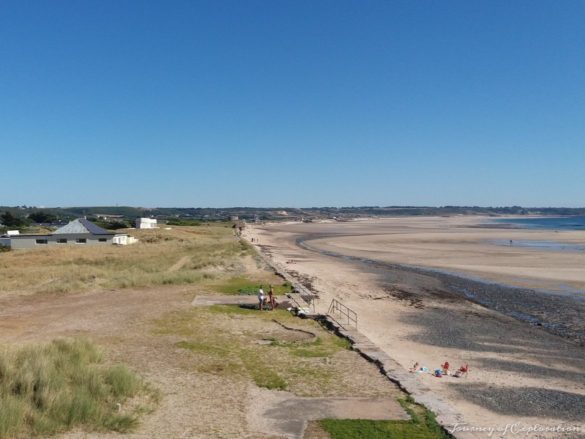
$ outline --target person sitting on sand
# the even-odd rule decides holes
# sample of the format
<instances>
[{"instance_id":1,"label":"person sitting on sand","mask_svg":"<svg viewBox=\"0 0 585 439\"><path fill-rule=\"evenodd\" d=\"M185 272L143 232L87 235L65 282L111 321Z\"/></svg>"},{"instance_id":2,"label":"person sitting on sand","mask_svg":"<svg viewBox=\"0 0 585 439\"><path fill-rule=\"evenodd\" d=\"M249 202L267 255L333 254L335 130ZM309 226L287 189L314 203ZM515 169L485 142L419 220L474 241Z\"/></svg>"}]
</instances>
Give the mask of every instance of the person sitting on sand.
<instances>
[{"instance_id":1,"label":"person sitting on sand","mask_svg":"<svg viewBox=\"0 0 585 439\"><path fill-rule=\"evenodd\" d=\"M259 310L262 311L264 306L265 299L265 295L263 290L263 286L261 285L259 288L258 292Z\"/></svg>"},{"instance_id":2,"label":"person sitting on sand","mask_svg":"<svg viewBox=\"0 0 585 439\"><path fill-rule=\"evenodd\" d=\"M453 376L456 377L468 376L467 375L469 371L469 367L468 364L464 364L455 372Z\"/></svg>"}]
</instances>

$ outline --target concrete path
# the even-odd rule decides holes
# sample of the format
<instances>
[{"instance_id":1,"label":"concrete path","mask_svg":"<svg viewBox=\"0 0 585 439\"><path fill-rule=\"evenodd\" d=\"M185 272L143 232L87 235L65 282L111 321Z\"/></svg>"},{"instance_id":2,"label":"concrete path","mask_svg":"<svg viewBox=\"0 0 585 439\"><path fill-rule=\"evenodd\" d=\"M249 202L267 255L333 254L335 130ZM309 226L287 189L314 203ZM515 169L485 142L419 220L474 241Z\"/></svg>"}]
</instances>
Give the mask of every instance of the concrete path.
<instances>
[{"instance_id":1,"label":"concrete path","mask_svg":"<svg viewBox=\"0 0 585 439\"><path fill-rule=\"evenodd\" d=\"M194 298L192 302L192 306L201 306L224 305L258 305L258 299L256 296L242 295L199 295Z\"/></svg>"},{"instance_id":2,"label":"concrete path","mask_svg":"<svg viewBox=\"0 0 585 439\"><path fill-rule=\"evenodd\" d=\"M409 416L396 400L388 398L375 399L367 398L350 398L336 397L320 398L298 397L288 392L274 391L263 389L250 389L251 397L248 421L254 430L271 435L293 439L302 439L308 422L321 419L357 419L380 420L410 420Z\"/></svg>"}]
</instances>

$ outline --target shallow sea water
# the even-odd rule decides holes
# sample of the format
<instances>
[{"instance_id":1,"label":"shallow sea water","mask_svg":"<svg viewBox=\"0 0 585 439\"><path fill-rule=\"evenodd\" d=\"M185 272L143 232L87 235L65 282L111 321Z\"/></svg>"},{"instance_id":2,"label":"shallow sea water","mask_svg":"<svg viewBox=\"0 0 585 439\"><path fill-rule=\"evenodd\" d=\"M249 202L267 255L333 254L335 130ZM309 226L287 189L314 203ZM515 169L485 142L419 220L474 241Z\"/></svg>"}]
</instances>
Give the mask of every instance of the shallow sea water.
<instances>
[{"instance_id":1,"label":"shallow sea water","mask_svg":"<svg viewBox=\"0 0 585 439\"><path fill-rule=\"evenodd\" d=\"M489 240L488 242L491 244L500 246L515 247L530 248L540 250L560 251L567 252L585 252L585 244L577 244L548 240L513 240L512 242L509 240L499 239L497 240Z\"/></svg>"},{"instance_id":2,"label":"shallow sea water","mask_svg":"<svg viewBox=\"0 0 585 439\"><path fill-rule=\"evenodd\" d=\"M567 216L563 217L541 217L519 218L499 218L493 220L494 223L503 224L510 224L521 228L536 229L561 230L581 230L585 231L585 216Z\"/></svg>"}]
</instances>

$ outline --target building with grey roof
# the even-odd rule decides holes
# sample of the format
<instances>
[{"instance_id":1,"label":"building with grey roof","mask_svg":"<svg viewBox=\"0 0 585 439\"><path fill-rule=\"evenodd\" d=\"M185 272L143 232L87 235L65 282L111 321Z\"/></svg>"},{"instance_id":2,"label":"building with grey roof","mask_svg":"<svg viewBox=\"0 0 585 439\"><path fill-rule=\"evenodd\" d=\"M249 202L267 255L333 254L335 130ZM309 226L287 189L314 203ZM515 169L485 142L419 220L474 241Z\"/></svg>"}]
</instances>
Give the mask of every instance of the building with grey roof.
<instances>
[{"instance_id":1,"label":"building with grey roof","mask_svg":"<svg viewBox=\"0 0 585 439\"><path fill-rule=\"evenodd\" d=\"M23 234L8 237L11 249L20 249L37 248L50 246L69 245L111 245L116 235L115 233L104 229L98 226L84 218L80 218L72 221L66 225L61 227L51 234L41 234L29 235Z\"/></svg>"}]
</instances>

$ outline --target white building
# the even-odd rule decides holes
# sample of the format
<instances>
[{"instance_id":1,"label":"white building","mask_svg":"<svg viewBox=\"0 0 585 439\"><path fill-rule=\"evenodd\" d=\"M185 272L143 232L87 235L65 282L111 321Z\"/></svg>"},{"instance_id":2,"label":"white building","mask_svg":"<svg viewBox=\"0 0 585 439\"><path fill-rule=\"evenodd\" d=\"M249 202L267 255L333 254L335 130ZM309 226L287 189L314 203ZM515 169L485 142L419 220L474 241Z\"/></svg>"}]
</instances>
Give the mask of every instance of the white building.
<instances>
[{"instance_id":1,"label":"white building","mask_svg":"<svg viewBox=\"0 0 585 439\"><path fill-rule=\"evenodd\" d=\"M112 243L116 245L128 245L135 244L139 240L131 236L124 234L118 234L113 237Z\"/></svg>"},{"instance_id":2,"label":"white building","mask_svg":"<svg viewBox=\"0 0 585 439\"><path fill-rule=\"evenodd\" d=\"M135 224L137 229L151 229L158 228L156 219L148 218L137 218Z\"/></svg>"}]
</instances>

